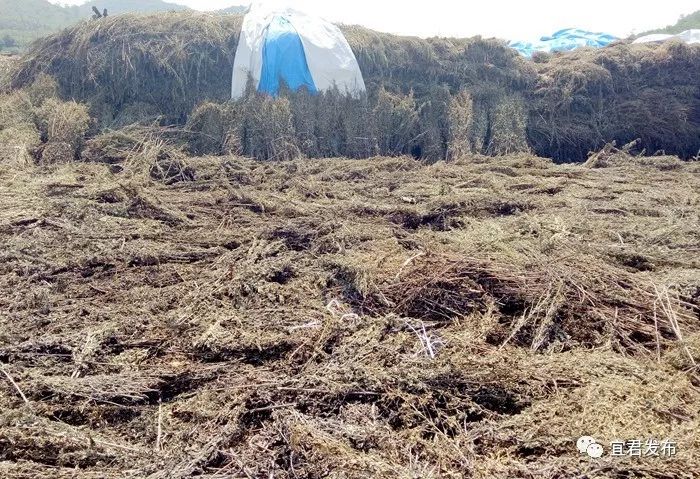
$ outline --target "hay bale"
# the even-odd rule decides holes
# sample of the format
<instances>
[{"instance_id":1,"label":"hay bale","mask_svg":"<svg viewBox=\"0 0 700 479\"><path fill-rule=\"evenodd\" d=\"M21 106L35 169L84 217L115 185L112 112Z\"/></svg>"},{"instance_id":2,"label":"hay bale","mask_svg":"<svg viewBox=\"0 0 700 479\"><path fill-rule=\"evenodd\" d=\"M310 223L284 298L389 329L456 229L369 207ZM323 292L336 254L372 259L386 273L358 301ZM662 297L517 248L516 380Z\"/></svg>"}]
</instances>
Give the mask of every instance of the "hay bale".
<instances>
[{"instance_id":1,"label":"hay bale","mask_svg":"<svg viewBox=\"0 0 700 479\"><path fill-rule=\"evenodd\" d=\"M54 98L48 98L37 111L37 122L42 135L42 139L48 142L62 142L72 145L76 153L83 142L84 137L88 130L90 123L90 119L87 107L74 101L64 102Z\"/></svg>"}]
</instances>

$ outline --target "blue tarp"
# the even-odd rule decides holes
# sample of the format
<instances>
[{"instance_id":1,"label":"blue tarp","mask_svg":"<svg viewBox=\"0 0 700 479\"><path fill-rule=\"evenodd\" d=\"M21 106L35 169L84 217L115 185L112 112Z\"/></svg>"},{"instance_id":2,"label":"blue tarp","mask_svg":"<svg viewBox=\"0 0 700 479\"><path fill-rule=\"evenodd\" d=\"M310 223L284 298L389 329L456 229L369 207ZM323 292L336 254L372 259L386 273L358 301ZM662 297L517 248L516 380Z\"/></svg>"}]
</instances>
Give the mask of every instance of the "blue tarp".
<instances>
[{"instance_id":1,"label":"blue tarp","mask_svg":"<svg viewBox=\"0 0 700 479\"><path fill-rule=\"evenodd\" d=\"M530 57L536 52L570 51L583 46L598 48L606 46L618 39L618 38L612 35L603 33L596 33L578 29L563 29L550 36L541 37L539 41L534 42L522 41L510 41L509 46L515 49L525 56Z\"/></svg>"},{"instance_id":2,"label":"blue tarp","mask_svg":"<svg viewBox=\"0 0 700 479\"><path fill-rule=\"evenodd\" d=\"M302 87L306 87L311 92L316 93L317 89L309 69L303 45L297 32L288 20L281 16L276 16L269 25L266 32L263 50L262 69L258 90L274 96L278 96L282 80L291 90L295 91Z\"/></svg>"}]
</instances>

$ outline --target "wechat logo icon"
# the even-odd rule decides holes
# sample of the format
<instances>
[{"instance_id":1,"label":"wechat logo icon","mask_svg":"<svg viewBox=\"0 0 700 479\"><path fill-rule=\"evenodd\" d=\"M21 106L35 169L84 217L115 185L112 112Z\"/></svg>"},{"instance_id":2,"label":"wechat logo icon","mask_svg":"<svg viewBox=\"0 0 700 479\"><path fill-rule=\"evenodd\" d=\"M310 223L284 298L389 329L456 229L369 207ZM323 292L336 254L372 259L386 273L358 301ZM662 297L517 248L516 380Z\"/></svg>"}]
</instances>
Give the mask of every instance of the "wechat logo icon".
<instances>
[{"instance_id":1,"label":"wechat logo icon","mask_svg":"<svg viewBox=\"0 0 700 479\"><path fill-rule=\"evenodd\" d=\"M583 436L578 439L576 444L578 451L582 454L586 454L590 457L596 459L600 458L604 455L604 450L602 445L598 443L596 439L590 436Z\"/></svg>"}]
</instances>

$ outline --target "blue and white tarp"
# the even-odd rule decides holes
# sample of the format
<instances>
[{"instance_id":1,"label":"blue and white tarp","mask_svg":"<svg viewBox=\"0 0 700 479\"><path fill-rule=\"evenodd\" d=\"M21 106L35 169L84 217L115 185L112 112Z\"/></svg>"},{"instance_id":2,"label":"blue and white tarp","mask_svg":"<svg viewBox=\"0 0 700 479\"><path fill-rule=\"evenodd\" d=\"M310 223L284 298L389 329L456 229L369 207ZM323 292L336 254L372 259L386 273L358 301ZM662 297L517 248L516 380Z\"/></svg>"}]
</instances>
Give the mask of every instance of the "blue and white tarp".
<instances>
[{"instance_id":1,"label":"blue and white tarp","mask_svg":"<svg viewBox=\"0 0 700 479\"><path fill-rule=\"evenodd\" d=\"M268 27L263 46L263 58L261 74L258 86L258 90L274 96L278 95L281 82L284 81L289 88L294 91L304 87L313 93L317 92L315 84L310 72L301 40L291 23L284 16L275 16Z\"/></svg>"},{"instance_id":2,"label":"blue and white tarp","mask_svg":"<svg viewBox=\"0 0 700 479\"><path fill-rule=\"evenodd\" d=\"M232 98L237 99L244 95L249 79L255 83L258 91L277 96L283 83L293 90L304 88L314 93L336 87L342 92L356 95L366 90L358 63L346 39L337 26L323 20L292 9L267 8L253 6L245 16L234 62L232 86Z\"/></svg>"},{"instance_id":3,"label":"blue and white tarp","mask_svg":"<svg viewBox=\"0 0 700 479\"><path fill-rule=\"evenodd\" d=\"M606 46L619 39L613 35L602 33L596 33L578 29L563 29L550 36L541 37L539 41L510 41L509 46L515 49L523 55L529 58L536 52L545 52L570 51L580 47L591 47L598 48Z\"/></svg>"},{"instance_id":4,"label":"blue and white tarp","mask_svg":"<svg viewBox=\"0 0 700 479\"><path fill-rule=\"evenodd\" d=\"M690 29L692 30L687 30L675 35L671 34L651 34L637 38L633 43L637 44L642 43L653 43L664 42L670 40L676 40L688 44L700 44L700 29Z\"/></svg>"}]
</instances>

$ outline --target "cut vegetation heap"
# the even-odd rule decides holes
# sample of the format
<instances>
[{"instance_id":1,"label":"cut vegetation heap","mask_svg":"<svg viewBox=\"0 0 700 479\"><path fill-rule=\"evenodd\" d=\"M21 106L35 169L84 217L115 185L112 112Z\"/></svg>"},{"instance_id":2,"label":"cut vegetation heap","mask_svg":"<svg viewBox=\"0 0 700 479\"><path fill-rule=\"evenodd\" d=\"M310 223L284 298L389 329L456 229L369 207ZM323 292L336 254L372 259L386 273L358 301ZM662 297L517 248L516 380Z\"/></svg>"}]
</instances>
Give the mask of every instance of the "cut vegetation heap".
<instances>
[{"instance_id":1,"label":"cut vegetation heap","mask_svg":"<svg viewBox=\"0 0 700 479\"><path fill-rule=\"evenodd\" d=\"M269 131L284 129L285 154L279 156L279 146L268 145L260 149L243 139L241 153L276 159L298 151L310 156L344 155L352 157L404 153L432 160L444 159L459 150L495 155L532 149L539 155L562 161L580 161L610 140L623 144L639 138L641 147L652 153L660 150L686 158L695 156L700 149L700 87L694 73L700 70L700 47L672 43L660 46L619 44L605 49L536 57L535 63L524 60L498 40L399 37L358 27L342 27L368 84L368 96L352 108L338 110L328 132L320 132L303 117L314 105L295 107L296 95L289 94L291 105L281 104L273 108L282 116L267 119ZM230 96L231 71L242 17L184 13L172 13L147 16L125 15L80 24L39 43L26 55L14 79L16 88L32 84L40 72L57 78L63 98L86 102L104 129L146 119L184 126L194 109L206 101L222 105ZM221 109L234 113L234 126L214 137L214 145L245 134L245 124L256 124L240 112L246 107L237 103ZM465 93L471 103L454 116L453 101L464 102ZM391 138L382 126L398 126L400 138ZM333 110L343 100L332 98L320 108ZM359 111L364 114L361 128L350 125ZM285 109L289 109L292 127L287 129Z\"/></svg>"},{"instance_id":2,"label":"cut vegetation heap","mask_svg":"<svg viewBox=\"0 0 700 479\"><path fill-rule=\"evenodd\" d=\"M619 45L603 51L558 55L527 63L495 41L402 38L354 27L344 28L370 86L366 97L285 92L278 99L250 93L238 102L227 102L238 17L172 14L153 17L115 17L84 24L37 45L18 67L13 59L0 63L0 375L0 477L11 479L178 479L267 478L284 479L689 478L700 477L700 164L665 155L641 155L645 147L692 153L698 84L689 72L698 65L698 49L676 45L657 47ZM667 458L584 458L575 448L576 438L593 433L609 452L610 441L648 438L677 441L678 454ZM580 165L559 165L528 152L531 148L568 160L588 158ZM687 70L670 76L663 65Z\"/></svg>"}]
</instances>

